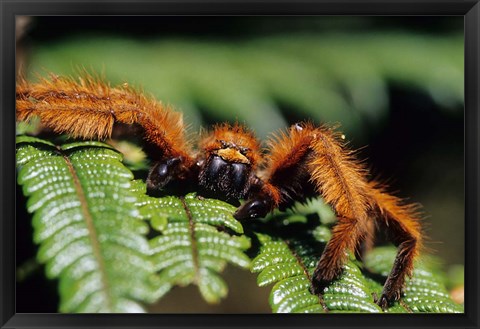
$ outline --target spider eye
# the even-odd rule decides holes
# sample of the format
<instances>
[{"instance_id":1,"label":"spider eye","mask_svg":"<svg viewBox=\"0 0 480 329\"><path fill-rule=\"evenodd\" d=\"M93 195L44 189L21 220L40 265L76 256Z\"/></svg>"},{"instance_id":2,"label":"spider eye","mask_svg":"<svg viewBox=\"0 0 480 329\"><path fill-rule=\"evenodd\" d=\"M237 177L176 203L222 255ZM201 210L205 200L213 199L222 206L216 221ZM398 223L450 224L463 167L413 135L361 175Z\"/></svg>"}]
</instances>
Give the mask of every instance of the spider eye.
<instances>
[{"instance_id":1,"label":"spider eye","mask_svg":"<svg viewBox=\"0 0 480 329\"><path fill-rule=\"evenodd\" d=\"M240 147L239 150L244 156L249 150L249 148L244 147Z\"/></svg>"},{"instance_id":2,"label":"spider eye","mask_svg":"<svg viewBox=\"0 0 480 329\"><path fill-rule=\"evenodd\" d=\"M216 140L220 143L221 147L222 148L224 149L229 147L228 143L223 140Z\"/></svg>"},{"instance_id":3,"label":"spider eye","mask_svg":"<svg viewBox=\"0 0 480 329\"><path fill-rule=\"evenodd\" d=\"M254 199L249 201L248 201L239 207L233 216L238 220L250 218L258 218L265 217L270 210L270 202L265 199Z\"/></svg>"},{"instance_id":4,"label":"spider eye","mask_svg":"<svg viewBox=\"0 0 480 329\"><path fill-rule=\"evenodd\" d=\"M302 125L300 123L296 123L295 122L294 127L297 131L302 131L303 129Z\"/></svg>"}]
</instances>

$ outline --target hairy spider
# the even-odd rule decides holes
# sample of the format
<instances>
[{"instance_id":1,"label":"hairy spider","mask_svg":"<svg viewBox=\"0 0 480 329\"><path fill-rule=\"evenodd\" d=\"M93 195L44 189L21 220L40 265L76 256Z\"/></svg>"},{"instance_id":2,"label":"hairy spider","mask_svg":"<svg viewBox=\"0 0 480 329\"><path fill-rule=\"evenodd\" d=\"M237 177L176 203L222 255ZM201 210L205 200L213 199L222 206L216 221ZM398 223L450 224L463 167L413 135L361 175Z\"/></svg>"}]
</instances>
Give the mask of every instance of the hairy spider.
<instances>
[{"instance_id":1,"label":"hairy spider","mask_svg":"<svg viewBox=\"0 0 480 329\"><path fill-rule=\"evenodd\" d=\"M138 125L142 130L147 152L154 162L148 174L147 187L150 194L157 194L168 186L180 187L194 184L203 195L211 193L229 200L246 199L234 213L234 217L240 220L265 216L275 208L285 209L300 201L319 195L334 209L338 222L333 229L331 238L325 248L313 276L312 291L319 295L329 283L340 275L347 258L347 251L355 251L363 241L372 241L375 227L380 224L390 234L392 242L398 246L398 253L377 303L384 309L392 302L400 298L406 276L412 276L414 258L419 254L422 236L416 205L406 204L400 199L386 192L381 184L369 179L368 172L363 164L356 160L354 152L346 148L343 136L332 128L305 123L298 123L272 137L268 143L267 151L263 152L258 141L250 130L238 123L231 125L226 123L214 126L210 131L203 133L195 150L186 135L181 114L133 89L126 84L114 88L99 79L86 75L77 80L53 76L32 85L21 79L17 85L17 120L28 120L34 116L40 117L42 123L55 131L83 138L103 139L111 136L114 124Z\"/></svg>"}]
</instances>

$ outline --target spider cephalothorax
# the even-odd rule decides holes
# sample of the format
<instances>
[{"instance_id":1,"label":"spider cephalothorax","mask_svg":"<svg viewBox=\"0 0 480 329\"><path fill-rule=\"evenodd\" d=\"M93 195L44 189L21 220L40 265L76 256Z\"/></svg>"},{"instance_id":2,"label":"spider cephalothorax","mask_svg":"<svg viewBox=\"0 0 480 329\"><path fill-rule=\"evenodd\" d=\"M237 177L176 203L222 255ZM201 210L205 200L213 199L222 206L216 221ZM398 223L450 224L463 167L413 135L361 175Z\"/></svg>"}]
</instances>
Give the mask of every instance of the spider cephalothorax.
<instances>
[{"instance_id":1,"label":"spider cephalothorax","mask_svg":"<svg viewBox=\"0 0 480 329\"><path fill-rule=\"evenodd\" d=\"M197 163L200 167L198 181L201 188L235 199L244 198L250 189L260 158L260 145L251 132L241 125L236 124L232 126L225 124L215 126L213 130L202 138L200 142L201 158Z\"/></svg>"},{"instance_id":2,"label":"spider cephalothorax","mask_svg":"<svg viewBox=\"0 0 480 329\"><path fill-rule=\"evenodd\" d=\"M155 194L169 186L187 180L198 187L202 193L217 195L227 200L236 200L244 198L258 180L255 175L260 159L260 145L251 131L238 124L233 125L223 124L214 127L211 131L204 133L198 144L199 148L198 152L192 152L192 156L173 155L163 156L160 160L156 161L150 170L147 180L147 186L150 193Z\"/></svg>"},{"instance_id":3,"label":"spider cephalothorax","mask_svg":"<svg viewBox=\"0 0 480 329\"><path fill-rule=\"evenodd\" d=\"M142 94L125 85L113 88L102 82L87 76L77 81L54 76L51 80L43 80L36 84L29 84L22 80L17 86L17 120L27 120L34 116L40 117L42 123L57 132L65 132L77 137L101 139L111 136L113 124L136 124L143 128L149 156L153 161L147 180L149 194L157 194L167 187L174 186L181 188L192 185L202 194L211 194L230 201L240 199L246 200L233 215L240 220L265 216L275 208L286 209L294 203L318 195L333 207L338 220L332 231L332 236L321 256L312 279L312 291L320 295L325 286L341 274L348 250L355 251L362 242L372 240L375 226L383 226L399 249L391 272L388 276L378 303L385 309L389 302L400 299L406 275L412 275L413 262L420 248L422 236L416 206L404 204L402 200L386 192L380 184L370 179L364 165L356 160L355 153L346 148L343 136L332 128L305 123L295 124L287 130L273 136L267 144L267 151L261 151L260 144L251 131L239 124L223 124L215 126L201 137L195 152L190 140L186 136L181 114Z\"/></svg>"}]
</instances>

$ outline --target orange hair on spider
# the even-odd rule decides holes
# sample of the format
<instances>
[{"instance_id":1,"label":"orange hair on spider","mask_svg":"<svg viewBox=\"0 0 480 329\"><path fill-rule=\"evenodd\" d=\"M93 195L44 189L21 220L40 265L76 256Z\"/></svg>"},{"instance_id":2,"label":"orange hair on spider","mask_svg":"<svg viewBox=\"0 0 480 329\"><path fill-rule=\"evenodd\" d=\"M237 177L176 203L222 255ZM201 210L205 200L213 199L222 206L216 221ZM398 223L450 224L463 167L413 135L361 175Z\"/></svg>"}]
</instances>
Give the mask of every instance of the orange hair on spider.
<instances>
[{"instance_id":1,"label":"orange hair on spider","mask_svg":"<svg viewBox=\"0 0 480 329\"><path fill-rule=\"evenodd\" d=\"M259 141L256 138L253 132L237 122L232 125L228 123L216 124L212 130L204 133L198 146L209 153L216 151L222 148L222 142L234 145L239 148L244 148L245 156L248 159L250 164L254 167L261 161L261 149Z\"/></svg>"},{"instance_id":2,"label":"orange hair on spider","mask_svg":"<svg viewBox=\"0 0 480 329\"><path fill-rule=\"evenodd\" d=\"M308 131L302 129L302 130L292 127L286 131L282 130L277 133L274 133L267 142L267 148L270 152L266 166L269 170L264 175L271 178L274 174L282 171L282 169L293 167L299 163L301 157L303 157L309 148L312 138Z\"/></svg>"},{"instance_id":3,"label":"orange hair on spider","mask_svg":"<svg viewBox=\"0 0 480 329\"><path fill-rule=\"evenodd\" d=\"M286 169L297 165L306 154L313 152L306 165L310 168L311 176L311 182L315 185L317 192L323 196L326 202L332 205L339 215L352 219L358 219L365 218L371 206L371 201L369 195L369 188L366 177L367 171L359 161L355 159L354 152L346 149L341 134L326 126L316 127L311 123L307 122L291 127L288 132L281 132L273 137L268 143L270 152L267 177L274 179Z\"/></svg>"},{"instance_id":4,"label":"orange hair on spider","mask_svg":"<svg viewBox=\"0 0 480 329\"><path fill-rule=\"evenodd\" d=\"M414 203L410 204L405 203L402 199L386 192L384 187L377 182L372 181L370 184L372 194L377 210L379 219L383 221L386 226L396 230L396 234L395 239L400 241L405 240L415 240L416 246L412 251L410 256L412 260L407 264L406 273L410 276L412 275L413 265L413 259L417 257L421 249L424 248L422 242L423 235L422 231L420 205Z\"/></svg>"},{"instance_id":5,"label":"orange hair on spider","mask_svg":"<svg viewBox=\"0 0 480 329\"><path fill-rule=\"evenodd\" d=\"M145 139L153 144L166 155L179 156L189 159L190 144L185 135L182 114L145 95L126 84L114 87L100 79L87 74L83 74L76 80L70 78L51 75L50 79L42 78L36 83L30 83L23 79L19 79L16 88L17 99L16 103L17 121L27 121L36 116L40 118L42 124L58 133L66 133L76 138L93 139L105 139L111 136L114 123L132 124L136 123L143 127L145 134Z\"/></svg>"},{"instance_id":6,"label":"orange hair on spider","mask_svg":"<svg viewBox=\"0 0 480 329\"><path fill-rule=\"evenodd\" d=\"M359 246L358 241L370 237L371 229L369 214L372 208L372 199L367 179L367 171L363 166L354 156L354 152L345 148L345 144L341 134L326 126L319 127L307 122L292 126L288 132L281 132L275 135L268 143L270 154L267 174L268 182L274 185L279 184L289 186L290 190L287 195L305 188L301 181L302 171L294 170L303 166L310 176L310 181L318 194L322 195L325 201L333 207L340 223L333 227L332 246L337 246L326 251L328 256L323 259L327 262L332 261L336 264L324 264L326 268L335 271L339 269L346 259L345 249L356 250ZM278 201L277 192L270 184L266 184L263 191L272 196L277 203L286 201L284 195ZM338 273L332 272L329 276L333 277Z\"/></svg>"},{"instance_id":7,"label":"orange hair on spider","mask_svg":"<svg viewBox=\"0 0 480 329\"><path fill-rule=\"evenodd\" d=\"M318 127L307 122L294 125L287 131L282 131L271 138L268 143L269 157L262 185L248 201L239 208L235 214L236 218L249 218L273 209L292 206L294 201L303 201L312 196L319 195L334 209L338 222L332 229L332 235L323 252L312 277L312 285L314 294L320 294L329 283L340 275L348 255L346 251L357 251L363 241L372 244L376 221L386 224L388 234L392 233L392 241L399 247L392 269L385 283L383 292L377 303L385 310L389 301L398 300L401 294L406 275L412 274L414 258L418 255L422 236L417 205L408 205L398 198L387 193L384 186L376 182L369 182L368 171L364 164L357 159L354 151L347 149L344 136L332 127L322 126Z\"/></svg>"},{"instance_id":8,"label":"orange hair on spider","mask_svg":"<svg viewBox=\"0 0 480 329\"><path fill-rule=\"evenodd\" d=\"M313 126L307 125L304 130L314 136L311 147L315 155L309 165L311 169L312 180L327 203L331 204L339 214L348 219L361 219L367 217L371 207L370 189L367 180L367 171L363 164L355 158L355 151L347 149L341 133L337 132L332 128L325 127L313 128Z\"/></svg>"}]
</instances>

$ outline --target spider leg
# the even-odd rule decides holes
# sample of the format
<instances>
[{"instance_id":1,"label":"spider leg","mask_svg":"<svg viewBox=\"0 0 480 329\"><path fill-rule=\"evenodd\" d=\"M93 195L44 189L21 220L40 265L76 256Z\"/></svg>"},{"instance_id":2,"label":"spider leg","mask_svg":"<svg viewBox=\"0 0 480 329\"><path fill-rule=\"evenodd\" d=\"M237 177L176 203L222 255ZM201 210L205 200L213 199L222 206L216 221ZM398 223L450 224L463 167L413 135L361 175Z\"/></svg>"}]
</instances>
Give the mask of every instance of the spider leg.
<instances>
[{"instance_id":1,"label":"spider leg","mask_svg":"<svg viewBox=\"0 0 480 329\"><path fill-rule=\"evenodd\" d=\"M339 220L332 232L332 237L325 249L313 276L313 291L320 293L327 284L340 275L343 266L347 259L347 251L354 251L371 229L370 219L368 215L371 208L371 199L364 169L354 158L352 152L345 150L341 136L328 127L317 127L307 123L292 126L288 133L282 133L269 143L270 155L265 183L259 194L255 194L234 213L238 219L256 216L256 210L249 213L250 207L265 204L270 204L272 208L278 207L283 208L293 205L293 201L303 201L307 198L320 194L334 209Z\"/></svg>"},{"instance_id":2,"label":"spider leg","mask_svg":"<svg viewBox=\"0 0 480 329\"><path fill-rule=\"evenodd\" d=\"M189 185L193 184L195 174L197 170L196 165L187 166L182 156L172 157L166 157L155 162L150 169L146 180L147 190L148 194L152 196L158 196L162 194L164 188L168 186L169 191L173 192L177 191L185 193L189 190Z\"/></svg>"},{"instance_id":3,"label":"spider leg","mask_svg":"<svg viewBox=\"0 0 480 329\"><path fill-rule=\"evenodd\" d=\"M315 195L313 185L309 183L309 175L306 164L312 153L309 148L312 138L311 134L294 127L290 129L290 134L282 132L278 136L274 136L268 143L268 148L270 152L266 165L267 169L259 179L256 175L255 180L247 194L247 201L240 206L235 213L234 217L240 220L250 218L264 217L275 208L285 208L293 205L295 200L303 200L307 197Z\"/></svg>"},{"instance_id":4,"label":"spider leg","mask_svg":"<svg viewBox=\"0 0 480 329\"><path fill-rule=\"evenodd\" d=\"M363 259L366 254L374 247L375 240L376 222L372 220L368 220L365 224L366 224L365 229L365 233L357 246L355 250L355 255L357 259Z\"/></svg>"},{"instance_id":5,"label":"spider leg","mask_svg":"<svg viewBox=\"0 0 480 329\"><path fill-rule=\"evenodd\" d=\"M383 309L387 308L389 303L400 299L402 292L406 276L412 276L414 261L421 247L422 236L417 205L404 205L400 199L384 192L380 188L372 187L373 195L379 220L384 224L391 236L392 240L398 247L398 251L391 271L387 278L381 295L377 302Z\"/></svg>"},{"instance_id":6,"label":"spider leg","mask_svg":"<svg viewBox=\"0 0 480 329\"><path fill-rule=\"evenodd\" d=\"M100 78L84 73L77 79L52 75L50 79L42 79L37 83L30 83L22 79L17 83L16 92L16 105L17 121L28 121L35 117L39 117L42 124L58 133L66 133L75 138L104 140L111 137L115 126L117 136L122 131L129 134L141 135L143 139L145 152L155 161L147 181L148 191L154 194L162 189L171 181L179 180L183 182L194 174L189 172L196 167L192 154L191 142L187 136L182 114L133 88L125 84L114 87Z\"/></svg>"},{"instance_id":7,"label":"spider leg","mask_svg":"<svg viewBox=\"0 0 480 329\"><path fill-rule=\"evenodd\" d=\"M291 206L294 201L303 201L307 198L316 195L321 195L328 204L333 207L339 222L332 228L332 236L322 254L312 277L312 293L321 294L326 286L341 274L349 252L356 252L363 241L367 247L373 244L373 234L377 223L384 224L393 241L398 247L398 252L391 272L387 279L381 296L377 302L384 310L390 302L400 299L406 275L412 275L414 257L418 254L421 237L421 232L415 205L404 205L400 199L385 192L374 182L368 182L366 168L356 160L353 152L345 148L342 136L329 128L318 127L308 124L293 125L288 133L282 133L269 143L270 155L265 178L257 191L250 194L248 200L234 214L237 219L251 218L264 215L275 207L283 208Z\"/></svg>"},{"instance_id":8,"label":"spider leg","mask_svg":"<svg viewBox=\"0 0 480 329\"><path fill-rule=\"evenodd\" d=\"M364 222L358 220L342 217L338 217L338 223L332 228L332 236L325 248L314 272L312 279L312 292L316 294L321 294L328 285L342 273L344 265L347 259L347 251L355 251L357 247L367 233L366 232L367 229Z\"/></svg>"},{"instance_id":9,"label":"spider leg","mask_svg":"<svg viewBox=\"0 0 480 329\"><path fill-rule=\"evenodd\" d=\"M332 230L332 236L325 248L314 272L312 279L312 292L320 294L328 284L342 273L344 265L348 257L348 252L355 252L366 237L369 242L373 225L373 219L369 215L372 205L369 186L367 180L367 173L363 165L356 160L353 152L346 149L343 140L342 136L330 129L324 128L319 128L314 131L314 137L311 144L313 155L308 164L309 171L311 175L311 181L315 184L316 190L334 210L339 221Z\"/></svg>"}]
</instances>

